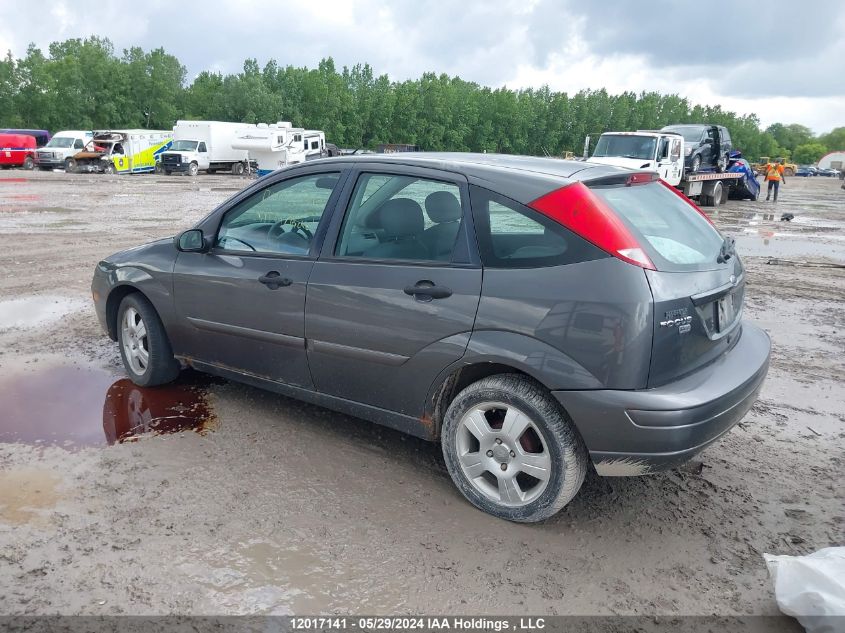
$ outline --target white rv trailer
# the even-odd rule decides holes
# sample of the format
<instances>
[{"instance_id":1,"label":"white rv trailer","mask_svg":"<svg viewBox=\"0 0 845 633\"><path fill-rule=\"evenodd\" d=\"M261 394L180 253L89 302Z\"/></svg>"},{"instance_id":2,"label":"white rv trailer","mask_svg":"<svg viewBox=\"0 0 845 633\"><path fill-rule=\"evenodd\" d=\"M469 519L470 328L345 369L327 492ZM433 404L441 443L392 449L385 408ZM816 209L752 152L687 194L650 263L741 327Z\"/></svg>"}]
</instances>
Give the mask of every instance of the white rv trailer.
<instances>
[{"instance_id":1,"label":"white rv trailer","mask_svg":"<svg viewBox=\"0 0 845 633\"><path fill-rule=\"evenodd\" d=\"M247 150L251 159L257 162L259 175L264 175L284 167L327 155L324 132L292 127L291 122L280 122L272 124L259 124L251 128L242 130L232 144L233 148Z\"/></svg>"}]
</instances>

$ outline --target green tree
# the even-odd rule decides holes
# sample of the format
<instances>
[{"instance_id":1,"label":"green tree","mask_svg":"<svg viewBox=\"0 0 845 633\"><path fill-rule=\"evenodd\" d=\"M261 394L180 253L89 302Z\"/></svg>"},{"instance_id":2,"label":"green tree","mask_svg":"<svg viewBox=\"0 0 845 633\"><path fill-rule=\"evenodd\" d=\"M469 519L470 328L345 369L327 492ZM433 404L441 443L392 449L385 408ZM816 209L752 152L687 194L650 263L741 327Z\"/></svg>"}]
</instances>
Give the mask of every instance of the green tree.
<instances>
[{"instance_id":1,"label":"green tree","mask_svg":"<svg viewBox=\"0 0 845 633\"><path fill-rule=\"evenodd\" d=\"M807 143L797 147L793 153L792 157L795 162L801 164L815 164L823 155L827 153L827 147L820 143Z\"/></svg>"}]
</instances>

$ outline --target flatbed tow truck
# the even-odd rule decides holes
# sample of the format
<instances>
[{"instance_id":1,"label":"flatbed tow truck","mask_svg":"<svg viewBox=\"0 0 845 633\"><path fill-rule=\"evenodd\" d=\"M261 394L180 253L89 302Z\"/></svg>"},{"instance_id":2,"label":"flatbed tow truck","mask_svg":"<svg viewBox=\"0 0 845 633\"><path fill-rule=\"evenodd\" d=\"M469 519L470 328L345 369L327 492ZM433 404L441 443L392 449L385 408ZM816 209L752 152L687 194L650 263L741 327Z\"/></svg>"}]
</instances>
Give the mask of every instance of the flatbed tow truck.
<instances>
[{"instance_id":1,"label":"flatbed tow truck","mask_svg":"<svg viewBox=\"0 0 845 633\"><path fill-rule=\"evenodd\" d=\"M635 132L608 132L601 134L589 162L619 166L634 169L656 171L664 181L682 191L687 197L696 199L701 206L717 206L727 201L731 190L744 177L742 173L720 172L713 169L688 173L684 166L684 141L682 136L672 132L649 130L640 130Z\"/></svg>"}]
</instances>

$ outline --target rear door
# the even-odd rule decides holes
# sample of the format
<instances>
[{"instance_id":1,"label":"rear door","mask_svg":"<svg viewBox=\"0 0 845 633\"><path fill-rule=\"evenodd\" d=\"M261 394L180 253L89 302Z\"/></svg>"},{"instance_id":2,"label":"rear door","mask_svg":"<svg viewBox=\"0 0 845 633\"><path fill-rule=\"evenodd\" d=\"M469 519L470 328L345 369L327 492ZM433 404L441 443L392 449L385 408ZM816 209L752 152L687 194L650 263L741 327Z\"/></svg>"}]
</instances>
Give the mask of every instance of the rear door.
<instances>
[{"instance_id":1,"label":"rear door","mask_svg":"<svg viewBox=\"0 0 845 633\"><path fill-rule=\"evenodd\" d=\"M657 182L631 186L620 185L591 187L617 214L637 237L657 270L646 270L654 301L654 334L649 380L650 387L667 383L712 361L727 350L738 340L745 285L744 273L740 258L724 246L723 237L701 211L672 188Z\"/></svg>"},{"instance_id":2,"label":"rear door","mask_svg":"<svg viewBox=\"0 0 845 633\"><path fill-rule=\"evenodd\" d=\"M212 238L215 243L208 253L179 253L174 270L174 296L182 332L173 337L177 355L293 385L311 387L311 379L306 359L304 314L307 282L314 264L320 229L336 198L341 170L325 166L319 170L297 170L282 180L275 179L225 211Z\"/></svg>"},{"instance_id":3,"label":"rear door","mask_svg":"<svg viewBox=\"0 0 845 633\"><path fill-rule=\"evenodd\" d=\"M473 326L480 295L482 271L469 236L471 232L466 178L456 174L428 169L381 165L376 169L360 169L350 176L345 214L336 213L327 242L309 280L306 313L309 363L317 391L406 415L421 416L427 391L440 371L464 354Z\"/></svg>"}]
</instances>

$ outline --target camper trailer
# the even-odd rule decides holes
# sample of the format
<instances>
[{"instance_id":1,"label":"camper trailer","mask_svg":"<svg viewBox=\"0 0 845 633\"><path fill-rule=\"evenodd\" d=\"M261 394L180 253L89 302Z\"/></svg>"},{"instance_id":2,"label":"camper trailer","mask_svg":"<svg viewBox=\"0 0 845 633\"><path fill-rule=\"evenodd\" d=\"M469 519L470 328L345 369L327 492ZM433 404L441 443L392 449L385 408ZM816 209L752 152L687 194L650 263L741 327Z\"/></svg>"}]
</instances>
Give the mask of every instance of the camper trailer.
<instances>
[{"instance_id":1,"label":"camper trailer","mask_svg":"<svg viewBox=\"0 0 845 633\"><path fill-rule=\"evenodd\" d=\"M233 142L233 148L247 150L251 159L257 161L258 175L264 175L286 166L329 155L326 145L324 132L292 127L291 122L280 122L273 124L260 124L242 131Z\"/></svg>"}]
</instances>

